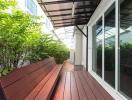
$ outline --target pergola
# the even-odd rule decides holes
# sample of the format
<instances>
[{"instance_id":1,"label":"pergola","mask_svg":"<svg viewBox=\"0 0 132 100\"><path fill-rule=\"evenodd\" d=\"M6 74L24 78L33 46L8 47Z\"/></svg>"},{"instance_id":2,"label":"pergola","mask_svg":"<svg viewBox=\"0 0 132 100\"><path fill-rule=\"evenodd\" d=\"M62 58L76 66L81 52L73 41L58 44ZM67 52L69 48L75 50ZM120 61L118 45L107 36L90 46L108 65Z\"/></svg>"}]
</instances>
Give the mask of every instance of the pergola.
<instances>
[{"instance_id":1,"label":"pergola","mask_svg":"<svg viewBox=\"0 0 132 100\"><path fill-rule=\"evenodd\" d=\"M86 56L87 54L86 59L86 70L88 70L88 28L87 26L87 31L85 34L82 30L79 26L79 25L83 25L83 26L87 24L90 19L90 18L99 4L101 0L37 0L39 4L45 13L50 19L52 23L54 28L56 29L62 27L72 26L76 26L76 27L86 38Z\"/></svg>"},{"instance_id":2,"label":"pergola","mask_svg":"<svg viewBox=\"0 0 132 100\"><path fill-rule=\"evenodd\" d=\"M94 12L101 0L38 0L38 2L43 10L46 14L51 20L53 24L54 28L70 26L83 25L87 24L90 18Z\"/></svg>"}]
</instances>

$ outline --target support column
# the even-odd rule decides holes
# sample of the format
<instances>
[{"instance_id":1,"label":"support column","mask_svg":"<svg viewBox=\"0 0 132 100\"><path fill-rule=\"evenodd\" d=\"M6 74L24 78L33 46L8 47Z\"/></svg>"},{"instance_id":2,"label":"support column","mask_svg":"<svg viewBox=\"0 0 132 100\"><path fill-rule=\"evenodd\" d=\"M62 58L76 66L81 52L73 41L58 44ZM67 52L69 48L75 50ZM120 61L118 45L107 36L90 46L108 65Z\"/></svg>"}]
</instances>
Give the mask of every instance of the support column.
<instances>
[{"instance_id":1,"label":"support column","mask_svg":"<svg viewBox=\"0 0 132 100\"><path fill-rule=\"evenodd\" d=\"M82 33L81 35L79 31L77 31L75 35L75 65L81 65L82 57Z\"/></svg>"}]
</instances>

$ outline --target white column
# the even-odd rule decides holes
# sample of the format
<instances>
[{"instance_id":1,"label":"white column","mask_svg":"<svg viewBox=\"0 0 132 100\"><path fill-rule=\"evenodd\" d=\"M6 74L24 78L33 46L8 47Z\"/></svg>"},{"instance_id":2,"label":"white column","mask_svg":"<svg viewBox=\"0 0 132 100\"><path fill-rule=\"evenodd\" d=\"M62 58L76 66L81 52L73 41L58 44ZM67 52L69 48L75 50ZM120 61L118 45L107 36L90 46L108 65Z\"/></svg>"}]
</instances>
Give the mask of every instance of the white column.
<instances>
[{"instance_id":1,"label":"white column","mask_svg":"<svg viewBox=\"0 0 132 100\"><path fill-rule=\"evenodd\" d=\"M78 30L75 34L75 65L81 65L82 63L82 35Z\"/></svg>"}]
</instances>

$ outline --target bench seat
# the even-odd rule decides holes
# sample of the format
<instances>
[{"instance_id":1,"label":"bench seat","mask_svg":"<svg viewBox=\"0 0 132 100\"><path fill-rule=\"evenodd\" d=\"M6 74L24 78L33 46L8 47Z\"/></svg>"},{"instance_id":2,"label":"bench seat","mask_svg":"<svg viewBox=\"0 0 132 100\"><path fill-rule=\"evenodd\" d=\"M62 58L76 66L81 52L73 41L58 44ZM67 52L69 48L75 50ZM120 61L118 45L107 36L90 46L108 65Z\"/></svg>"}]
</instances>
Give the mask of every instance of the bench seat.
<instances>
[{"instance_id":1,"label":"bench seat","mask_svg":"<svg viewBox=\"0 0 132 100\"><path fill-rule=\"evenodd\" d=\"M37 85L34 89L25 99L26 100L49 100L55 86L55 84L58 78L59 72L60 74L61 66L63 65L56 65L50 73Z\"/></svg>"},{"instance_id":2,"label":"bench seat","mask_svg":"<svg viewBox=\"0 0 132 100\"><path fill-rule=\"evenodd\" d=\"M49 99L51 95L55 85L60 73L62 66L63 65L57 65L55 62L54 58L48 58L48 59L29 65L26 66L22 68L18 69L17 69L11 73L6 76L1 77L0 80L1 85L0 94L1 98L3 98L3 100L42 100L47 100Z\"/></svg>"}]
</instances>

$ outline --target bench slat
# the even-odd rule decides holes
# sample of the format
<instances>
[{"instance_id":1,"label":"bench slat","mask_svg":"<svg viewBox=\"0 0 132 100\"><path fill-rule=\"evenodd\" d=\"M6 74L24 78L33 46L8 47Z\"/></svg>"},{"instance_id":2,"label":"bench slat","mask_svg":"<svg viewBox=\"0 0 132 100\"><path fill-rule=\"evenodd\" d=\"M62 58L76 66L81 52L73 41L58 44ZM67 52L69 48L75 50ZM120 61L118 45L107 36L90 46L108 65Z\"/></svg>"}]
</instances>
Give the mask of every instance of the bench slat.
<instances>
[{"instance_id":1,"label":"bench slat","mask_svg":"<svg viewBox=\"0 0 132 100\"><path fill-rule=\"evenodd\" d=\"M6 87L14 82L18 81L19 80L26 76L26 74L28 74L32 72L37 70L38 69L42 67L44 67L44 65L49 65L47 64L51 62L49 61L54 59L52 58L48 59L47 59L43 61L39 61L38 63L34 63L21 68L15 70L11 73L6 76L4 76L0 78L1 82L1 85L3 88Z\"/></svg>"},{"instance_id":2,"label":"bench slat","mask_svg":"<svg viewBox=\"0 0 132 100\"><path fill-rule=\"evenodd\" d=\"M62 65L56 65L55 60L53 58L49 58L49 59L32 64L19 69L17 69L8 75L0 78L1 85L2 91L4 95L7 100L32 100L31 98L35 99L33 98L37 97L42 98L44 96L45 98L49 98L52 92L59 75L60 71L62 67ZM46 88L46 91L42 90ZM44 95L40 95L43 94L44 92ZM41 99L36 99L39 100Z\"/></svg>"},{"instance_id":3,"label":"bench slat","mask_svg":"<svg viewBox=\"0 0 132 100\"><path fill-rule=\"evenodd\" d=\"M57 84L57 88L54 95L55 95L53 99L51 100L63 100L64 89L65 85L66 73L65 71L63 74L61 74L60 80L58 86Z\"/></svg>"},{"instance_id":4,"label":"bench slat","mask_svg":"<svg viewBox=\"0 0 132 100\"><path fill-rule=\"evenodd\" d=\"M18 97L16 98L19 100L20 99L24 99L27 95L28 94L32 91L35 86L44 78L42 77L46 77L45 76L51 69L52 68L48 68L42 67L44 68L37 70L39 71L34 72L29 75L26 76L22 79L18 81L17 81L13 84L5 88L4 89L5 92L7 96L7 99L11 98L15 99L16 95L15 95L16 93Z\"/></svg>"},{"instance_id":5,"label":"bench slat","mask_svg":"<svg viewBox=\"0 0 132 100\"><path fill-rule=\"evenodd\" d=\"M50 96L53 90L53 88L56 82L61 69L61 67L57 67L56 70L50 78L46 83L45 85L41 90L39 94L38 94L34 100L49 100L50 98Z\"/></svg>"},{"instance_id":6,"label":"bench slat","mask_svg":"<svg viewBox=\"0 0 132 100\"><path fill-rule=\"evenodd\" d=\"M71 80L70 77L71 79L70 74L71 76L70 72L67 72L66 81L65 85L64 96L63 100L72 100L71 95L71 93L70 88L71 90L70 81Z\"/></svg>"},{"instance_id":7,"label":"bench slat","mask_svg":"<svg viewBox=\"0 0 132 100\"><path fill-rule=\"evenodd\" d=\"M48 80L55 71L57 69L54 67L52 71L38 84L34 89L25 99L26 100L33 100L37 95L43 87Z\"/></svg>"}]
</instances>

